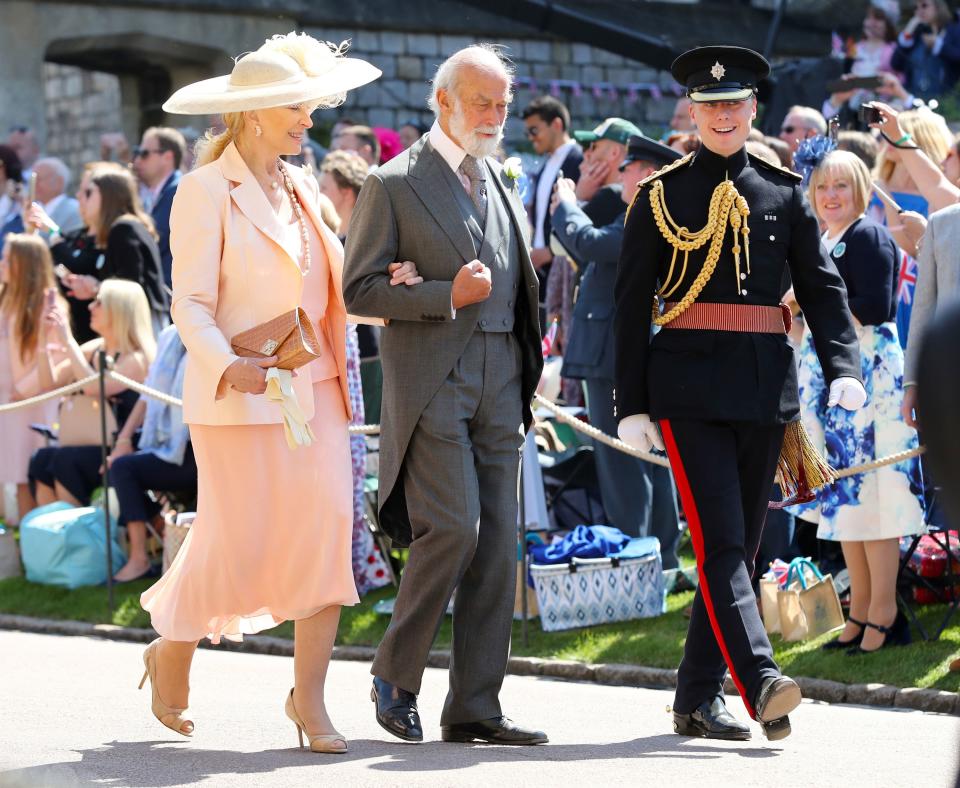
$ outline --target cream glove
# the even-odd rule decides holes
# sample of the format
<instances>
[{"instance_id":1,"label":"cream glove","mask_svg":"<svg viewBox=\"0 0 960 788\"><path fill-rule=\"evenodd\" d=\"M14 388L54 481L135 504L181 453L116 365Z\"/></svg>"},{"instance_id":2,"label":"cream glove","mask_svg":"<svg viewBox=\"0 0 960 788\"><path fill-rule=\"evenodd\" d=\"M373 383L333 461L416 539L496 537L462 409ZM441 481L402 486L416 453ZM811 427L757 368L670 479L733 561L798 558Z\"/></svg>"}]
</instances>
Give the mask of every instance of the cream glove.
<instances>
[{"instance_id":1,"label":"cream glove","mask_svg":"<svg viewBox=\"0 0 960 788\"><path fill-rule=\"evenodd\" d=\"M292 371L274 367L267 370L266 378L266 390L265 394L267 398L280 404L284 422L285 434L288 445L291 449L295 449L299 446L308 446L316 439L309 424L305 418L292 385Z\"/></svg>"},{"instance_id":2,"label":"cream glove","mask_svg":"<svg viewBox=\"0 0 960 788\"><path fill-rule=\"evenodd\" d=\"M621 440L639 450L645 452L650 452L652 448L664 451L664 444L656 423L652 422L648 414L636 414L625 418L618 423L618 434Z\"/></svg>"},{"instance_id":3,"label":"cream glove","mask_svg":"<svg viewBox=\"0 0 960 788\"><path fill-rule=\"evenodd\" d=\"M830 384L827 407L833 407L837 405L849 411L857 411L865 404L867 397L866 391L860 381L851 377L839 377Z\"/></svg>"}]
</instances>

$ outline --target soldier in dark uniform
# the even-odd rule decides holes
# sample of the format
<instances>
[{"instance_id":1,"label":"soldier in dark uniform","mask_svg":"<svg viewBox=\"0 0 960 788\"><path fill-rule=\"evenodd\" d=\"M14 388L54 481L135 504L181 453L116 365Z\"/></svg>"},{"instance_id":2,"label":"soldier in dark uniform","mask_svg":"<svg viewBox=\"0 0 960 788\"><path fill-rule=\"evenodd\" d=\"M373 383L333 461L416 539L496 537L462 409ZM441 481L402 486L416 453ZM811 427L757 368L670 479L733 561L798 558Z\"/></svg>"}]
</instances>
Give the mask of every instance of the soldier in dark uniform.
<instances>
[{"instance_id":1,"label":"soldier in dark uniform","mask_svg":"<svg viewBox=\"0 0 960 788\"><path fill-rule=\"evenodd\" d=\"M829 468L819 458L800 427L796 369L779 300L784 269L788 265L797 298L810 325L822 367L831 384L829 404L856 410L864 401L858 345L844 284L830 258L821 250L819 228L800 187L800 177L746 154L744 147L756 110L755 86L770 70L759 53L736 47L704 47L682 54L672 65L673 76L686 87L703 148L644 180L628 212L617 278L615 322L616 392L620 437L639 448L666 447L681 497L697 559L700 581L693 607L673 710L675 731L680 734L746 740L751 732L725 709L722 686L727 667L750 716L759 722L768 740L782 739L790 733L789 713L802 701L798 685L779 671L761 620L750 582L775 472L786 494L797 500L831 479ZM648 344L652 309L659 331Z\"/></svg>"}]
</instances>

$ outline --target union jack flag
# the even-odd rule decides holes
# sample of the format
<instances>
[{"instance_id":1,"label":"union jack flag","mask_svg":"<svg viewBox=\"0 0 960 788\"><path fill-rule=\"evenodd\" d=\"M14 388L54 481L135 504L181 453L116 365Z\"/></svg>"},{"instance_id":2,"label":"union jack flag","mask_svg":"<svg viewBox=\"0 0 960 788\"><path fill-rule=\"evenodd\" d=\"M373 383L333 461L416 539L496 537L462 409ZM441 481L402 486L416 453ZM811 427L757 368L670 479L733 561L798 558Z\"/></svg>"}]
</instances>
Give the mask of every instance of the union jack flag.
<instances>
[{"instance_id":1,"label":"union jack flag","mask_svg":"<svg viewBox=\"0 0 960 788\"><path fill-rule=\"evenodd\" d=\"M901 252L901 258L898 276L898 302L907 305L912 305L913 294L917 281L917 261L908 254Z\"/></svg>"},{"instance_id":2,"label":"union jack flag","mask_svg":"<svg viewBox=\"0 0 960 788\"><path fill-rule=\"evenodd\" d=\"M558 332L558 320L554 319L545 335L542 338L542 355L545 360L548 357L551 351Z\"/></svg>"}]
</instances>

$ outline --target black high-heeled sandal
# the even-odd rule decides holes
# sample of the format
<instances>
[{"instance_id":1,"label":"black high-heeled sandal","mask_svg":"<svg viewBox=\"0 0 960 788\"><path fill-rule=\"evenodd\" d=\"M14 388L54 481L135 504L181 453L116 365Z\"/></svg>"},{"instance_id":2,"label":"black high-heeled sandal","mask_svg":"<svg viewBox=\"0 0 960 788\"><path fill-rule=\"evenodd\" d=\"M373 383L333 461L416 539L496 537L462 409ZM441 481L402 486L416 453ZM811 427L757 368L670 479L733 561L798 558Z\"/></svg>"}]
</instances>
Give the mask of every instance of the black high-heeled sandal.
<instances>
[{"instance_id":1,"label":"black high-heeled sandal","mask_svg":"<svg viewBox=\"0 0 960 788\"><path fill-rule=\"evenodd\" d=\"M866 623L855 619L849 616L847 621L854 624L860 628L860 632L852 638L848 640L844 640L836 639L825 644L820 648L825 651L836 650L858 646L861 643L865 630Z\"/></svg>"},{"instance_id":2,"label":"black high-heeled sandal","mask_svg":"<svg viewBox=\"0 0 960 788\"><path fill-rule=\"evenodd\" d=\"M909 623L902 611L898 610L895 620L890 626L877 625L870 622L865 622L865 626L878 630L884 635L884 640L880 646L875 649L868 650L859 645L846 651L847 655L871 654L888 646L900 646L910 644L911 638Z\"/></svg>"}]
</instances>

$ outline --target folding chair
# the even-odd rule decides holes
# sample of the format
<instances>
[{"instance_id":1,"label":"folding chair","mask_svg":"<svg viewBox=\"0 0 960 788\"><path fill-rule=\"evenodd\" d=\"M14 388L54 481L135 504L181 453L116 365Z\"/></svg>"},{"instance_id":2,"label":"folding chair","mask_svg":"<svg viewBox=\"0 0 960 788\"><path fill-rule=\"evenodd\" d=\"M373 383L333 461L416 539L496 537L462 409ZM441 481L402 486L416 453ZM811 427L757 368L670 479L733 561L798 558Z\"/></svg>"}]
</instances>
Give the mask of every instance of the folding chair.
<instances>
[{"instance_id":1,"label":"folding chair","mask_svg":"<svg viewBox=\"0 0 960 788\"><path fill-rule=\"evenodd\" d=\"M554 511L564 493L574 490L583 491L587 511L579 510L569 499L567 495L562 501L582 524L598 524L603 517L602 505L596 507L601 511L594 513L594 501L600 501L599 483L596 470L594 451L592 446L581 446L558 456L552 464L540 463L546 492L546 503L549 510Z\"/></svg>"},{"instance_id":2,"label":"folding chair","mask_svg":"<svg viewBox=\"0 0 960 788\"><path fill-rule=\"evenodd\" d=\"M949 526L935 526L928 524L923 532L912 537L910 545L901 557L897 579L897 595L899 603L909 620L925 641L938 640L941 635L960 608L960 594L957 590L960 585L960 571L956 571L960 563L960 539L949 530ZM914 588L924 588L939 597L947 598L947 608L938 629L930 637L917 615L914 604L911 599ZM914 568L911 561L924 536L929 537L947 556L944 575L938 577L925 577ZM934 508L932 499L930 509Z\"/></svg>"}]
</instances>

